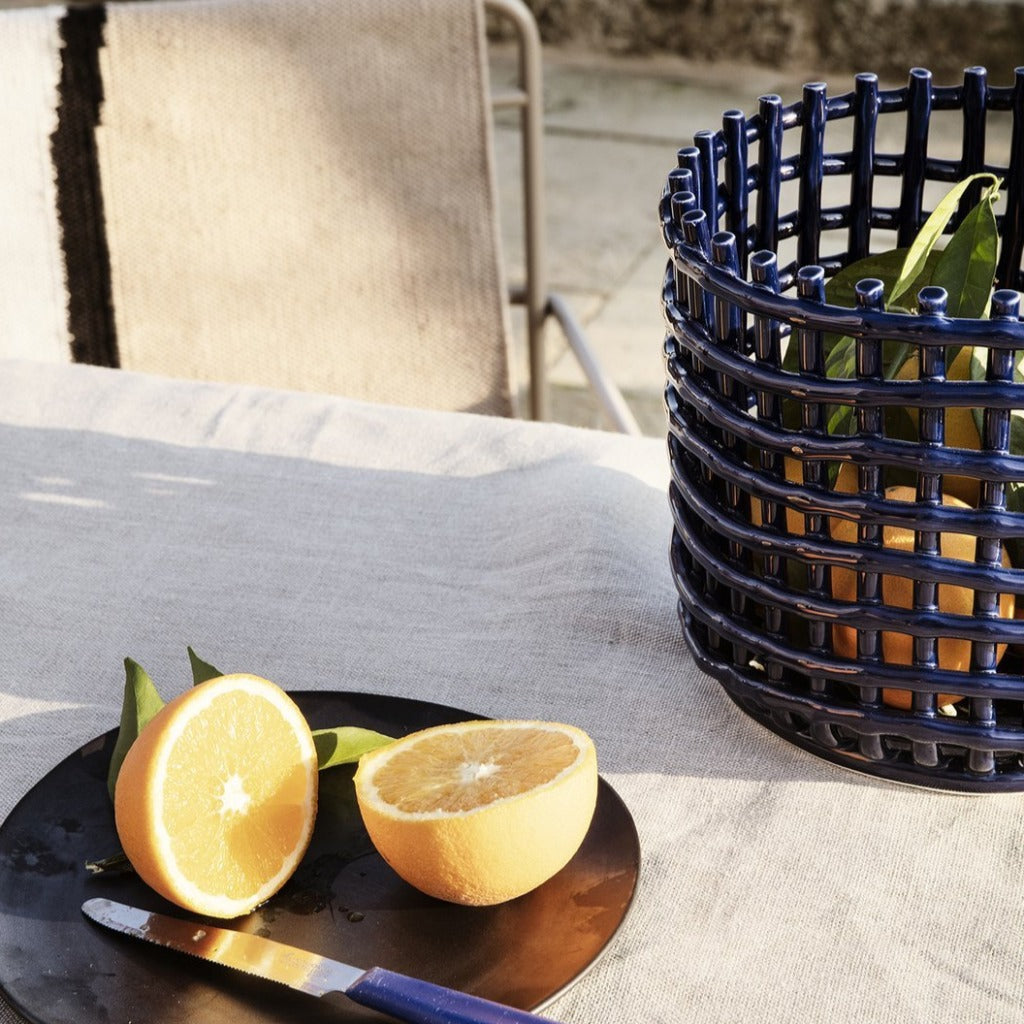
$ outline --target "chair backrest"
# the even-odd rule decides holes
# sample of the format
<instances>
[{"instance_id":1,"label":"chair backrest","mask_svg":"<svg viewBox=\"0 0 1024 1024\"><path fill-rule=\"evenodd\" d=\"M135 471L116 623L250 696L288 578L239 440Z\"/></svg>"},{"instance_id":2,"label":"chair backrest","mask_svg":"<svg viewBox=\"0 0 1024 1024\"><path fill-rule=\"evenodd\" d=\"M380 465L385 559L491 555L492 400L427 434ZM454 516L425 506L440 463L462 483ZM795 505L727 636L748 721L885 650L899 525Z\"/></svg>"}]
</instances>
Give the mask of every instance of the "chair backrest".
<instances>
[{"instance_id":1,"label":"chair backrest","mask_svg":"<svg viewBox=\"0 0 1024 1024\"><path fill-rule=\"evenodd\" d=\"M0 354L91 361L171 375L326 391L400 404L511 414L514 410L506 297L497 218L483 11L479 0L125 0L105 5L0 10L0 122L5 140L0 197Z\"/></svg>"}]
</instances>

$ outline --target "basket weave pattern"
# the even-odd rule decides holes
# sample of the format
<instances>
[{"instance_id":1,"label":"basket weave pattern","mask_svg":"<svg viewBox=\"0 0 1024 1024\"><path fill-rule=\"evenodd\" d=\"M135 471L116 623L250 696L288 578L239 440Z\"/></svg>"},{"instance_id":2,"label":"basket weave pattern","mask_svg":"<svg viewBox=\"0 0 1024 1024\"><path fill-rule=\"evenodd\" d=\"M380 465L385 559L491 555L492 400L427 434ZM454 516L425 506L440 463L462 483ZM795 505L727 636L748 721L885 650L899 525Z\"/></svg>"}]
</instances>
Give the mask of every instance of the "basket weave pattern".
<instances>
[{"instance_id":1,"label":"basket weave pattern","mask_svg":"<svg viewBox=\"0 0 1024 1024\"><path fill-rule=\"evenodd\" d=\"M1001 594L1024 606L1024 569L1004 564L1002 548L1024 550L1024 515L1010 499L1024 476L1024 454L1010 453L1011 410L1024 410L1024 384L1014 382L1014 365L1024 351L1024 324L1019 320L1024 242L1024 67L1006 88L990 86L985 69L969 68L959 86L937 87L928 71L915 69L902 89L882 90L873 74L858 75L851 92L830 97L821 83L805 86L801 100L787 107L778 96L762 97L754 117L727 111L720 131L698 132L669 175L659 211L670 258L663 289L673 532L671 558L684 634L695 656L745 712L787 739L829 760L890 779L962 791L1024 790L1024 621L1000 616ZM954 183L982 170L1003 178L996 290L989 320L948 318L942 289L922 291L916 315L885 311L879 282L860 282L855 308L825 304L825 283L838 269L872 253L910 244L936 199ZM944 442L947 409L970 409L980 425L980 449L953 449ZM938 113L962 121L962 147L947 158L929 154L929 124ZM841 378L826 374L825 339L839 335L855 339L855 375ZM883 344L913 344L918 368L914 379L884 379ZM954 352L967 344L985 361L985 380L947 380ZM977 508L942 504L943 478L954 474L977 483ZM943 588L955 585L973 591L971 615L941 609ZM973 561L942 555L945 534L975 537ZM893 409L912 412L918 440L894 436L888 425ZM907 636L913 664L883 658L886 635ZM969 662L954 670L939 658L943 642L966 641ZM828 409L853 408L853 434L828 434ZM885 604L883 583L900 578L913 608ZM910 550L882 546L886 526L914 531ZM834 577L856 572L855 600L834 595ZM879 141L890 124L899 126L903 152L883 152ZM836 652L836 626L854 629L855 652ZM905 710L882 699L892 688L913 694ZM894 482L910 485L912 501L885 497ZM798 372L782 368L786 346L798 346ZM942 705L949 693L960 698L952 718ZM836 489L839 471L856 481L852 488ZM968 193L959 216L977 200Z\"/></svg>"}]
</instances>

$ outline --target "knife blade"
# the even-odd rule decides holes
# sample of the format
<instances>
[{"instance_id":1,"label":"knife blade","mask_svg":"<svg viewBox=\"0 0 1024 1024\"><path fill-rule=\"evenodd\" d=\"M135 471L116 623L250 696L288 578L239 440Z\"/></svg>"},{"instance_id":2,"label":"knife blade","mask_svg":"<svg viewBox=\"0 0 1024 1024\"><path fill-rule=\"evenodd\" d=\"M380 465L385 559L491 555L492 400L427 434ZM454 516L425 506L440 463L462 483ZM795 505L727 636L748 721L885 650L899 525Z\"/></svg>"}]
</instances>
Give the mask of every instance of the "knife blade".
<instances>
[{"instance_id":1,"label":"knife blade","mask_svg":"<svg viewBox=\"0 0 1024 1024\"><path fill-rule=\"evenodd\" d=\"M95 922L116 932L286 985L298 991L317 997L334 992L343 993L355 1002L412 1024L556 1024L547 1018L376 966L366 970L264 937L149 911L103 898L91 898L82 905L82 913Z\"/></svg>"}]
</instances>

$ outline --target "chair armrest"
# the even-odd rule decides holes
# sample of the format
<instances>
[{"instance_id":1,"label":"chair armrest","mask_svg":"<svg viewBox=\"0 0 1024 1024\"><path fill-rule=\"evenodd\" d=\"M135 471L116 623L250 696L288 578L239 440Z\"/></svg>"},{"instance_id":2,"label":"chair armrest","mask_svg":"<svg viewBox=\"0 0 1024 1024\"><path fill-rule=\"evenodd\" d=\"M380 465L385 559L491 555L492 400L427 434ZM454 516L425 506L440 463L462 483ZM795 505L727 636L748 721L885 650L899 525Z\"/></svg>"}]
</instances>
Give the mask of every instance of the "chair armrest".
<instances>
[{"instance_id":1,"label":"chair armrest","mask_svg":"<svg viewBox=\"0 0 1024 1024\"><path fill-rule=\"evenodd\" d=\"M580 324L562 295L552 292L547 297L546 312L558 322L569 345L603 409L619 432L637 436L642 434L640 427L617 385L613 382L604 368L599 362Z\"/></svg>"}]
</instances>

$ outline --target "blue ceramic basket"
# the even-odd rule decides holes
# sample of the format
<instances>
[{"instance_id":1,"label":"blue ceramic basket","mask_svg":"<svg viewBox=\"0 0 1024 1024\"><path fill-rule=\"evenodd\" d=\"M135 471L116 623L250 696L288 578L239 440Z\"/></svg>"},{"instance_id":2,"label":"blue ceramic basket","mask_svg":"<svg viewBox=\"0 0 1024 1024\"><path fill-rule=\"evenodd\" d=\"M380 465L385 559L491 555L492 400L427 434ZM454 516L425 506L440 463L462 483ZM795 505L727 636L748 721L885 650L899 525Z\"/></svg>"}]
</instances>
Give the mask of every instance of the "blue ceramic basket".
<instances>
[{"instance_id":1,"label":"blue ceramic basket","mask_svg":"<svg viewBox=\"0 0 1024 1024\"><path fill-rule=\"evenodd\" d=\"M1007 87L991 86L982 68L968 68L960 85L936 87L929 72L915 68L903 89L881 89L874 74L858 75L851 92L829 96L823 84L806 85L799 103L763 96L754 117L729 110L719 131L699 131L669 175L659 212L670 256L663 292L673 535L671 558L684 634L694 655L745 712L786 739L830 761L885 778L943 789L982 792L1024 790L1024 622L1006 614L1010 595L1024 609L1024 557L1008 565L1003 552L1024 552L1024 452L1010 450L1011 410L1024 410L1024 384L1014 382L1014 365L1024 353L1024 324L1019 320L1024 242L1024 67ZM945 292L931 287L920 294L919 315L884 312L880 282L862 281L853 307L826 304L826 280L855 259L910 243L938 199L956 182L982 170L1003 177L997 282L989 320L948 318ZM883 346L894 342L914 345L916 377L883 379ZM857 368L842 378L825 371L825 346L838 335L854 338ZM946 417L964 408L979 427L980 449L946 445ZM985 380L946 379L947 364L965 343L985 362ZM960 137L953 154L933 155L928 140L940 117ZM974 486L976 508L943 504L944 479ZM844 407L852 409L852 434L829 434L828 417ZM972 538L957 557L943 556L943 537L953 533ZM896 415L910 414L917 439L889 428ZM902 527L906 545L883 545L884 529ZM951 587L966 588L967 599L951 610Z\"/></svg>"}]
</instances>

